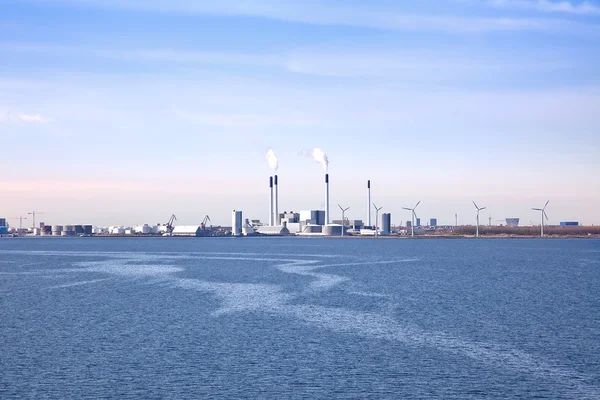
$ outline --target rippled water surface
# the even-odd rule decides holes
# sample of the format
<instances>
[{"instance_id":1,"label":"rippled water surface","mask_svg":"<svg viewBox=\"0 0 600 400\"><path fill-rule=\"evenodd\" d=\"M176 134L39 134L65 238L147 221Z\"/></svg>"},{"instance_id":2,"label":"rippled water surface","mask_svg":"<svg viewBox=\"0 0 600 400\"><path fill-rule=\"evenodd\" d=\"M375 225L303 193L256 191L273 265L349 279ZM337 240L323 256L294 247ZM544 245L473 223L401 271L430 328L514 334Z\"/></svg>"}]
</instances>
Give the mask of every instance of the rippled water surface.
<instances>
[{"instance_id":1,"label":"rippled water surface","mask_svg":"<svg viewBox=\"0 0 600 400\"><path fill-rule=\"evenodd\" d=\"M600 399L600 240L389 240L274 238L230 239L199 239L5 238L0 240L0 398L262 398L574 398Z\"/></svg>"}]
</instances>

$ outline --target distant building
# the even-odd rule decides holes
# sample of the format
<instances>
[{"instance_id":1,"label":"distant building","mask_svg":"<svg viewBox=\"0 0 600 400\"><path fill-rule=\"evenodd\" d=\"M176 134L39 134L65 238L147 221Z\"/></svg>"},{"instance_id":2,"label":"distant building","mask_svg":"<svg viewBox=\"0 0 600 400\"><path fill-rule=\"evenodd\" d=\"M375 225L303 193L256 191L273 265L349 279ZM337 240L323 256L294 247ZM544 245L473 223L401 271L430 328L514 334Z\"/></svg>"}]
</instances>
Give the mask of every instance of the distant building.
<instances>
[{"instance_id":1,"label":"distant building","mask_svg":"<svg viewBox=\"0 0 600 400\"><path fill-rule=\"evenodd\" d=\"M298 223L300 220L300 213L294 213L293 211L289 212L285 211L282 213L280 213L277 219L277 225L282 225L283 222L292 223Z\"/></svg>"},{"instance_id":2,"label":"distant building","mask_svg":"<svg viewBox=\"0 0 600 400\"><path fill-rule=\"evenodd\" d=\"M409 228L413 227L412 226L412 222L411 221L407 221L406 223L406 227Z\"/></svg>"},{"instance_id":3,"label":"distant building","mask_svg":"<svg viewBox=\"0 0 600 400\"><path fill-rule=\"evenodd\" d=\"M506 223L506 226L509 227L518 227L520 219L518 218L507 218L505 219Z\"/></svg>"},{"instance_id":4,"label":"distant building","mask_svg":"<svg viewBox=\"0 0 600 400\"><path fill-rule=\"evenodd\" d=\"M431 218L430 220L430 224L428 224L432 227L437 227L437 219L435 218Z\"/></svg>"},{"instance_id":5,"label":"distant building","mask_svg":"<svg viewBox=\"0 0 600 400\"><path fill-rule=\"evenodd\" d=\"M565 222L560 222L560 226L579 226L579 222L573 221L569 221Z\"/></svg>"},{"instance_id":6,"label":"distant building","mask_svg":"<svg viewBox=\"0 0 600 400\"><path fill-rule=\"evenodd\" d=\"M354 230L359 230L364 228L364 224L362 220L352 220L346 219L343 224L341 220L332 220L332 223L335 224L340 225L344 225L344 226Z\"/></svg>"},{"instance_id":7,"label":"distant building","mask_svg":"<svg viewBox=\"0 0 600 400\"><path fill-rule=\"evenodd\" d=\"M201 226L175 226L171 234L173 236L178 236L195 237L202 236L203 232L203 230ZM126 229L126 234L128 234L127 231ZM133 230L129 231L133 232Z\"/></svg>"},{"instance_id":8,"label":"distant building","mask_svg":"<svg viewBox=\"0 0 600 400\"><path fill-rule=\"evenodd\" d=\"M325 211L321 210L309 210L305 211L300 211L299 218L299 222L308 225L325 225Z\"/></svg>"},{"instance_id":9,"label":"distant building","mask_svg":"<svg viewBox=\"0 0 600 400\"><path fill-rule=\"evenodd\" d=\"M421 222L420 218L417 218L416 221L416 227L420 227L421 226Z\"/></svg>"},{"instance_id":10,"label":"distant building","mask_svg":"<svg viewBox=\"0 0 600 400\"><path fill-rule=\"evenodd\" d=\"M0 218L0 226L3 227L7 227L8 225L7 226L6 218Z\"/></svg>"},{"instance_id":11,"label":"distant building","mask_svg":"<svg viewBox=\"0 0 600 400\"><path fill-rule=\"evenodd\" d=\"M243 232L243 224L242 211L233 210L232 215L232 235L235 236L241 236Z\"/></svg>"},{"instance_id":12,"label":"distant building","mask_svg":"<svg viewBox=\"0 0 600 400\"><path fill-rule=\"evenodd\" d=\"M391 232L391 214L389 213L383 213L381 219L381 225L380 230L382 235L389 235Z\"/></svg>"},{"instance_id":13,"label":"distant building","mask_svg":"<svg viewBox=\"0 0 600 400\"><path fill-rule=\"evenodd\" d=\"M274 236L289 235L290 231L287 227L287 226L286 222L281 226L263 226L259 227L256 229L256 233L260 235L267 235Z\"/></svg>"}]
</instances>

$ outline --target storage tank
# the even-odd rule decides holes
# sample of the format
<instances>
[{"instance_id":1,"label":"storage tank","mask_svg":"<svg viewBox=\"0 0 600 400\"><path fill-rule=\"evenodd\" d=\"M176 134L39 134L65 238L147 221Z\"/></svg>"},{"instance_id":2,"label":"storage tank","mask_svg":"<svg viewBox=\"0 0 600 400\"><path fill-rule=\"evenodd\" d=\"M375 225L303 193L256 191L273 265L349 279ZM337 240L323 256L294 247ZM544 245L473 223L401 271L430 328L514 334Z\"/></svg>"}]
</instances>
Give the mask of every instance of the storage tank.
<instances>
[{"instance_id":1,"label":"storage tank","mask_svg":"<svg viewBox=\"0 0 600 400\"><path fill-rule=\"evenodd\" d=\"M329 224L331 225L326 225L322 227L322 231L323 235L328 236L341 236L343 227L342 228L342 225L333 224Z\"/></svg>"},{"instance_id":2,"label":"storage tank","mask_svg":"<svg viewBox=\"0 0 600 400\"><path fill-rule=\"evenodd\" d=\"M48 236L52 234L52 227L50 226L45 226L41 228L41 235L46 236Z\"/></svg>"},{"instance_id":3,"label":"storage tank","mask_svg":"<svg viewBox=\"0 0 600 400\"><path fill-rule=\"evenodd\" d=\"M82 225L75 225L74 228L75 233L78 234L82 234L84 233L84 229Z\"/></svg>"},{"instance_id":4,"label":"storage tank","mask_svg":"<svg viewBox=\"0 0 600 400\"><path fill-rule=\"evenodd\" d=\"M321 225L306 225L303 230L302 233L312 233L310 234L318 233L322 233L322 230L323 226Z\"/></svg>"},{"instance_id":5,"label":"storage tank","mask_svg":"<svg viewBox=\"0 0 600 400\"><path fill-rule=\"evenodd\" d=\"M61 225L55 225L53 226L52 227L52 235L55 236L60 236L62 231L63 231L63 226Z\"/></svg>"},{"instance_id":6,"label":"storage tank","mask_svg":"<svg viewBox=\"0 0 600 400\"><path fill-rule=\"evenodd\" d=\"M74 233L74 226L72 225L66 225L63 227L63 231L69 231L67 232L73 231Z\"/></svg>"},{"instance_id":7,"label":"storage tank","mask_svg":"<svg viewBox=\"0 0 600 400\"><path fill-rule=\"evenodd\" d=\"M93 226L91 225L83 225L83 228L84 234L89 235L93 234Z\"/></svg>"},{"instance_id":8,"label":"storage tank","mask_svg":"<svg viewBox=\"0 0 600 400\"><path fill-rule=\"evenodd\" d=\"M64 230L61 232L61 236L75 236L75 231L73 230Z\"/></svg>"}]
</instances>

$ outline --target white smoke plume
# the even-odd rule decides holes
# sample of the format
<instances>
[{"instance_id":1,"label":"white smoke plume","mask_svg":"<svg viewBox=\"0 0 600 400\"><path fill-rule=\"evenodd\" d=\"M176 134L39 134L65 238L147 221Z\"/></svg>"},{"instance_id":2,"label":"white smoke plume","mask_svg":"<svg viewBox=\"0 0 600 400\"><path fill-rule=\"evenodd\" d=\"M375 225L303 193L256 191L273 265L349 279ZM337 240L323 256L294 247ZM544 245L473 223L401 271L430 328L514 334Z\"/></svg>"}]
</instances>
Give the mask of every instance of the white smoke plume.
<instances>
[{"instance_id":1,"label":"white smoke plume","mask_svg":"<svg viewBox=\"0 0 600 400\"><path fill-rule=\"evenodd\" d=\"M307 156L309 156L313 158L313 159L321 164L326 173L328 172L328 168L329 162L328 158L325 152L320 148L315 148L312 150L302 152Z\"/></svg>"},{"instance_id":2,"label":"white smoke plume","mask_svg":"<svg viewBox=\"0 0 600 400\"><path fill-rule=\"evenodd\" d=\"M278 159L272 149L269 149L265 157L269 164L270 168L277 172L278 168Z\"/></svg>"}]
</instances>

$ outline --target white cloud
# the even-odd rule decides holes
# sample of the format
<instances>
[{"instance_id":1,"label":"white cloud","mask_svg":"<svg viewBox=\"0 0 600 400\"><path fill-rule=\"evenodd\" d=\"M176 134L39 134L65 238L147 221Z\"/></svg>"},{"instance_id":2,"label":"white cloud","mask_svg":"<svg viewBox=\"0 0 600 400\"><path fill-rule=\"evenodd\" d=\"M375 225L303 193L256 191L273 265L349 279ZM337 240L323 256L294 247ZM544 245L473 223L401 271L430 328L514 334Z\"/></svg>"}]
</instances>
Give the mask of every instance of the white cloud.
<instances>
[{"instance_id":1,"label":"white cloud","mask_svg":"<svg viewBox=\"0 0 600 400\"><path fill-rule=\"evenodd\" d=\"M493 6L501 8L510 8L535 10L543 12L558 12L582 15L600 15L600 7L586 1L580 2L578 3L569 1L529 0L491 0L490 2Z\"/></svg>"},{"instance_id":2,"label":"white cloud","mask_svg":"<svg viewBox=\"0 0 600 400\"><path fill-rule=\"evenodd\" d=\"M40 123L47 122L47 119L38 114L29 114L24 112L0 111L0 122L9 122L36 123Z\"/></svg>"}]
</instances>

